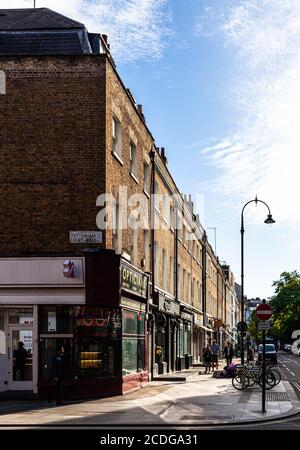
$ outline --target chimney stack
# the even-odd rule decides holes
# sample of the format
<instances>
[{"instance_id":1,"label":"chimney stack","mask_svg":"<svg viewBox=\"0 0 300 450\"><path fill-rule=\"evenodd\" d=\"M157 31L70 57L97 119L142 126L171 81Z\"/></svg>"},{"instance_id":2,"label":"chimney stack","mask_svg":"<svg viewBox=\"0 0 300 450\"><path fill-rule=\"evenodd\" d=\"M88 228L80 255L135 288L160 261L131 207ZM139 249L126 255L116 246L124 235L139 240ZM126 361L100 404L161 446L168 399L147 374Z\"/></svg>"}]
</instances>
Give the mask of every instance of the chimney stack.
<instances>
[{"instance_id":1,"label":"chimney stack","mask_svg":"<svg viewBox=\"0 0 300 450\"><path fill-rule=\"evenodd\" d=\"M166 156L165 149L163 146L161 149L161 155L165 165L167 165L167 161L168 163Z\"/></svg>"},{"instance_id":2,"label":"chimney stack","mask_svg":"<svg viewBox=\"0 0 300 450\"><path fill-rule=\"evenodd\" d=\"M145 117L143 113L143 108L141 104L138 104L137 107L138 112L144 122L146 122Z\"/></svg>"}]
</instances>

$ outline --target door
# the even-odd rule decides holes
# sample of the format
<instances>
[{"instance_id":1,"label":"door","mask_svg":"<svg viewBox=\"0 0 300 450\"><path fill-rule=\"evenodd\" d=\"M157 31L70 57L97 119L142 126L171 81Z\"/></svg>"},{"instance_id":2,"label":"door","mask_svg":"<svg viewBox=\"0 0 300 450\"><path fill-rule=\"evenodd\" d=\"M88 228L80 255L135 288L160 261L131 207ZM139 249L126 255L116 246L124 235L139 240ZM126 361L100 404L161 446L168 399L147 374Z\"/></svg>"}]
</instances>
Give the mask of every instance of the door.
<instances>
[{"instance_id":1,"label":"door","mask_svg":"<svg viewBox=\"0 0 300 450\"><path fill-rule=\"evenodd\" d=\"M29 325L28 326L22 325L15 326L9 326L8 339L8 390L33 390L33 327Z\"/></svg>"}]
</instances>

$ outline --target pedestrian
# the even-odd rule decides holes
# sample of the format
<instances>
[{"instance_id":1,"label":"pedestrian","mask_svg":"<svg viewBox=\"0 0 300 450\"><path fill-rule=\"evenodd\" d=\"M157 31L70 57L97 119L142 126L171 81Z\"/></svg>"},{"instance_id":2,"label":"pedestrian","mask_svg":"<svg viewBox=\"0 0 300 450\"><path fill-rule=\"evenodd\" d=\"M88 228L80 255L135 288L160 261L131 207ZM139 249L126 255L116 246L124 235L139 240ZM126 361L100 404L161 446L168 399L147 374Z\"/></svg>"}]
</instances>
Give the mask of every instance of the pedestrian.
<instances>
[{"instance_id":1,"label":"pedestrian","mask_svg":"<svg viewBox=\"0 0 300 450\"><path fill-rule=\"evenodd\" d=\"M211 371L212 357L212 353L211 349L209 345L207 345L203 352L203 359L205 367L205 374L206 374Z\"/></svg>"},{"instance_id":2,"label":"pedestrian","mask_svg":"<svg viewBox=\"0 0 300 450\"><path fill-rule=\"evenodd\" d=\"M216 340L213 340L213 343L211 348L212 354L212 368L214 372L215 366L217 371L219 367L218 364L218 360L220 351L220 347Z\"/></svg>"},{"instance_id":3,"label":"pedestrian","mask_svg":"<svg viewBox=\"0 0 300 450\"><path fill-rule=\"evenodd\" d=\"M234 354L233 348L230 342L228 342L224 349L224 356L226 360L226 365L228 366L232 364L232 361Z\"/></svg>"},{"instance_id":4,"label":"pedestrian","mask_svg":"<svg viewBox=\"0 0 300 450\"><path fill-rule=\"evenodd\" d=\"M17 382L17 373L19 370L20 376L20 381L24 381L25 370L26 360L28 356L28 354L25 348L24 349L24 344L21 340L18 344L18 349L14 350L13 357L14 355L15 361L13 368L13 380Z\"/></svg>"},{"instance_id":5,"label":"pedestrian","mask_svg":"<svg viewBox=\"0 0 300 450\"><path fill-rule=\"evenodd\" d=\"M52 360L52 369L53 377L55 384L55 392L56 404L59 405L63 403L62 400L62 395L63 383L65 368L65 364L64 357L65 359L64 351L64 347L62 346L57 346L56 353Z\"/></svg>"}]
</instances>

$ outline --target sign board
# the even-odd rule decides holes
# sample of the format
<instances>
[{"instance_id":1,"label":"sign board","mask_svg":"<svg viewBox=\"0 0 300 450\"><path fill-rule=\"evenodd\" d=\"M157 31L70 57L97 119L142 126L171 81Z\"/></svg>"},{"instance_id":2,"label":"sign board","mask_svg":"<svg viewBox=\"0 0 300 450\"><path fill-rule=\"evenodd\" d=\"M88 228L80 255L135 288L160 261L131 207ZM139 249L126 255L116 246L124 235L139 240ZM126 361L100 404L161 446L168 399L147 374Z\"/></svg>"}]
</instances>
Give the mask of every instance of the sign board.
<instances>
[{"instance_id":1,"label":"sign board","mask_svg":"<svg viewBox=\"0 0 300 450\"><path fill-rule=\"evenodd\" d=\"M258 320L260 320L264 321L269 320L272 316L272 310L271 306L265 303L258 305L256 309L256 316Z\"/></svg>"},{"instance_id":2,"label":"sign board","mask_svg":"<svg viewBox=\"0 0 300 450\"><path fill-rule=\"evenodd\" d=\"M271 326L271 323L269 322L258 322L258 330L263 331L265 330L269 330Z\"/></svg>"},{"instance_id":3,"label":"sign board","mask_svg":"<svg viewBox=\"0 0 300 450\"><path fill-rule=\"evenodd\" d=\"M102 231L70 231L69 234L69 239L70 243L77 243L81 244L88 243L92 244L95 243L102 243Z\"/></svg>"},{"instance_id":4,"label":"sign board","mask_svg":"<svg viewBox=\"0 0 300 450\"><path fill-rule=\"evenodd\" d=\"M134 309L138 311L143 311L144 313L146 309L146 305L142 303L122 297L121 300L121 305L129 308Z\"/></svg>"},{"instance_id":5,"label":"sign board","mask_svg":"<svg viewBox=\"0 0 300 450\"><path fill-rule=\"evenodd\" d=\"M121 262L120 270L121 272L121 288L131 293L147 298L147 291L148 279L146 275L136 270Z\"/></svg>"}]
</instances>

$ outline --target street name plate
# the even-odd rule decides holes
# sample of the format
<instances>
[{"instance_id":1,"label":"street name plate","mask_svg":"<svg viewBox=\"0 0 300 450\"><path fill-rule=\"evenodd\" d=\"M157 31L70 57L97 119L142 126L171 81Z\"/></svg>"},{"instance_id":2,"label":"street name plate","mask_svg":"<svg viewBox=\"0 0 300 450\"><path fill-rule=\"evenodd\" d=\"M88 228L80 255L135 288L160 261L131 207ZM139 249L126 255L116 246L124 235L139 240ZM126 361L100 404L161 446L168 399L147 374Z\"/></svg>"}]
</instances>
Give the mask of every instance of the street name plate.
<instances>
[{"instance_id":1,"label":"street name plate","mask_svg":"<svg viewBox=\"0 0 300 450\"><path fill-rule=\"evenodd\" d=\"M261 330L266 330L270 329L271 325L271 323L269 322L258 322L258 329Z\"/></svg>"},{"instance_id":2,"label":"street name plate","mask_svg":"<svg viewBox=\"0 0 300 450\"><path fill-rule=\"evenodd\" d=\"M102 243L102 232L100 231L70 231L69 233L69 237L70 243L80 243L78 244L87 243Z\"/></svg>"}]
</instances>

